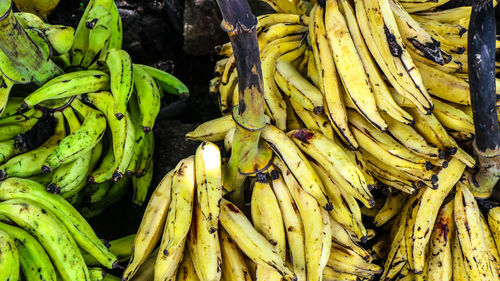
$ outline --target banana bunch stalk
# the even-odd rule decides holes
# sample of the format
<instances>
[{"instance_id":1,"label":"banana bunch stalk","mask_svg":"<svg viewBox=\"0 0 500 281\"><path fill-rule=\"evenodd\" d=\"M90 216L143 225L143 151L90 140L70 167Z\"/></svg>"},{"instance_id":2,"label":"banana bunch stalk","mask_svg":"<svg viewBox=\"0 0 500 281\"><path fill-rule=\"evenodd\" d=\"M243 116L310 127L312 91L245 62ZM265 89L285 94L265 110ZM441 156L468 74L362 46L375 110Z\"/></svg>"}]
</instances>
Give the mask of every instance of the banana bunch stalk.
<instances>
[{"instance_id":1,"label":"banana bunch stalk","mask_svg":"<svg viewBox=\"0 0 500 281\"><path fill-rule=\"evenodd\" d=\"M265 172L259 174L250 182L251 196L251 210L248 215L231 202L223 198L222 175L224 168L218 146L205 140L200 145L195 154L180 161L174 169L167 173L152 195L134 241L132 257L123 275L123 280L311 280L355 280L359 278L371 279L383 269L373 263L371 255L358 242L358 236L350 230L348 210L341 216L334 215L335 211L328 211L296 177L297 170L291 170L283 158L276 156ZM356 206L342 206L346 209L357 207L355 199L346 195ZM315 176L314 168L310 165L310 175ZM316 175L319 185L322 190L321 179ZM296 154L301 151L296 147Z\"/></svg>"},{"instance_id":2,"label":"banana bunch stalk","mask_svg":"<svg viewBox=\"0 0 500 281\"><path fill-rule=\"evenodd\" d=\"M112 251L106 247L105 243L99 239L88 223L71 204L61 197L46 191L44 186L32 180L13 177L0 182L0 275L3 280L73 280L91 281L96 280L118 280L117 278L106 274L103 268L111 269L119 267L116 252L121 259L130 255L132 238L126 238L112 242Z\"/></svg>"},{"instance_id":3,"label":"banana bunch stalk","mask_svg":"<svg viewBox=\"0 0 500 281\"><path fill-rule=\"evenodd\" d=\"M121 48L122 39L121 20L115 2L106 0L90 1L76 30L70 27L48 24L34 14L23 12L7 14L19 23L18 28L32 36L32 42L47 55L47 59L53 58L67 72L51 78L29 93L17 91L13 86L17 83L27 83L32 80L20 81L11 77L0 59L0 140L0 180L15 177L28 178L44 185L49 192L59 194L73 204L80 207L82 213L87 217L98 215L108 206L119 200L127 192L129 184L133 186L133 204L141 205L145 200L153 175L154 135L152 131L161 105L161 99L165 92L185 97L189 92L184 84L172 75L152 67L133 63L129 54Z\"/></svg>"}]
</instances>

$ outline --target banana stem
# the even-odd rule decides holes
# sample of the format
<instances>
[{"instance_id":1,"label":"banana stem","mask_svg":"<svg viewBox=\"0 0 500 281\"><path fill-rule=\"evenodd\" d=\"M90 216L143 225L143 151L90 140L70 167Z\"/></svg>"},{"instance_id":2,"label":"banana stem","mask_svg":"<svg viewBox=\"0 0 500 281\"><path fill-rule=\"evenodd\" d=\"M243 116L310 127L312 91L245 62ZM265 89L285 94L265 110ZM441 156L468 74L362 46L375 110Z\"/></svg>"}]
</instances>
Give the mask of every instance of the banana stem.
<instances>
[{"instance_id":1,"label":"banana stem","mask_svg":"<svg viewBox=\"0 0 500 281\"><path fill-rule=\"evenodd\" d=\"M24 30L15 17L12 10L12 2L9 0L2 0L0 3L0 50L5 54L1 59L10 61L9 67L23 76L23 80L14 82L25 83L34 82L41 85L53 77L64 73L55 63L50 60L34 42ZM2 67L6 68L5 61L2 61ZM3 74L10 78L6 73L4 68Z\"/></svg>"},{"instance_id":2,"label":"banana stem","mask_svg":"<svg viewBox=\"0 0 500 281\"><path fill-rule=\"evenodd\" d=\"M495 10L491 0L473 1L473 4L468 35L468 46L469 80L475 130L474 150L479 159L479 171L470 177L475 197L486 198L490 196L496 184L500 178L500 136L496 106L495 65L495 51L496 31Z\"/></svg>"},{"instance_id":3,"label":"banana stem","mask_svg":"<svg viewBox=\"0 0 500 281\"><path fill-rule=\"evenodd\" d=\"M254 168L255 164L255 159L258 153L258 146L261 130L265 126L262 71L256 29L257 20L253 14L247 1L237 0L217 0L223 19L221 26L228 33L235 58L238 76L239 98L238 106L233 109L233 117L238 125L233 141L232 152L224 174L223 185L226 190L233 191L230 198L238 207L242 207L244 202L243 181L248 173L242 174L241 171L253 170L258 173L258 167Z\"/></svg>"}]
</instances>

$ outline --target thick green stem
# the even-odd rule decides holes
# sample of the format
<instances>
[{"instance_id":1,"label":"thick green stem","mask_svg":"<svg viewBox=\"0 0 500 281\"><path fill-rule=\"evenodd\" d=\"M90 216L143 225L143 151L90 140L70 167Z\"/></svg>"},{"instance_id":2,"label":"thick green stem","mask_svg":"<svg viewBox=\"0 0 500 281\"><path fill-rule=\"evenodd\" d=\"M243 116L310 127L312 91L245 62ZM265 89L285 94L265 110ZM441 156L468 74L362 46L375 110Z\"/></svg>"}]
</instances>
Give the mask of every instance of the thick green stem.
<instances>
[{"instance_id":1,"label":"thick green stem","mask_svg":"<svg viewBox=\"0 0 500 281\"><path fill-rule=\"evenodd\" d=\"M228 191L233 191L232 198L233 202L241 207L243 203L243 183L246 175L258 172L261 168L257 163L256 158L259 153L259 141L261 128L265 127L262 73L256 29L257 20L252 13L247 1L241 0L217 0L223 19L222 27L229 35L236 62L238 76L239 98L238 106L233 111L233 117L238 125L234 138L232 152L225 173L223 184Z\"/></svg>"},{"instance_id":2,"label":"thick green stem","mask_svg":"<svg viewBox=\"0 0 500 281\"><path fill-rule=\"evenodd\" d=\"M41 85L53 77L63 73L63 72L55 63L50 60L50 56L40 49L24 30L15 17L12 11L12 2L9 0L0 0L0 69L5 76L16 83L27 83L34 82Z\"/></svg>"}]
</instances>

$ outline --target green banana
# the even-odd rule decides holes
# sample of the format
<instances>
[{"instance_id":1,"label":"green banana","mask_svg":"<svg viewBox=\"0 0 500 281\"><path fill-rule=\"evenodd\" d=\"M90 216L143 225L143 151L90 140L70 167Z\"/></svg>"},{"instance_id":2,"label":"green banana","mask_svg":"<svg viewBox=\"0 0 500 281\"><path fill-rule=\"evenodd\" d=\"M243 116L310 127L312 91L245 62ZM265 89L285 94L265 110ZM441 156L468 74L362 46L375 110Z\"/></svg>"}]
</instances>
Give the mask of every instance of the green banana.
<instances>
[{"instance_id":1,"label":"green banana","mask_svg":"<svg viewBox=\"0 0 500 281\"><path fill-rule=\"evenodd\" d=\"M9 236L9 234L1 230L0 231L0 280L15 281L19 280L20 271L19 273L20 260L18 249L16 248L14 240Z\"/></svg>"},{"instance_id":2,"label":"green banana","mask_svg":"<svg viewBox=\"0 0 500 281\"><path fill-rule=\"evenodd\" d=\"M111 6L110 11L112 18L111 20L110 35L109 39L107 43L101 51L100 60L104 57L107 51L107 50L115 48L116 49L121 49L122 47L123 33L121 17L119 13L118 9L116 5L113 0Z\"/></svg>"},{"instance_id":3,"label":"green banana","mask_svg":"<svg viewBox=\"0 0 500 281\"><path fill-rule=\"evenodd\" d=\"M0 117L1 117L5 110L8 103L10 92L14 83L12 83L9 79L2 75L0 75Z\"/></svg>"},{"instance_id":4,"label":"green banana","mask_svg":"<svg viewBox=\"0 0 500 281\"><path fill-rule=\"evenodd\" d=\"M12 139L14 140L9 140L0 142L0 163L3 163L8 160L12 157L17 155L21 153L22 152L22 148L21 148L16 144L16 140Z\"/></svg>"},{"instance_id":5,"label":"green banana","mask_svg":"<svg viewBox=\"0 0 500 281\"><path fill-rule=\"evenodd\" d=\"M112 145L111 144L107 151L102 160L98 169L90 173L87 179L87 182L91 184L94 183L98 183L106 181L112 179L114 170L113 169L115 161L113 147L112 149Z\"/></svg>"},{"instance_id":6,"label":"green banana","mask_svg":"<svg viewBox=\"0 0 500 281\"><path fill-rule=\"evenodd\" d=\"M27 132L35 126L35 124L40 120L36 118L29 118L27 120L13 124L3 125L5 126L0 126L0 141L5 141L14 139L17 135L26 133Z\"/></svg>"},{"instance_id":7,"label":"green banana","mask_svg":"<svg viewBox=\"0 0 500 281\"><path fill-rule=\"evenodd\" d=\"M25 98L24 102L19 109L29 108L43 101L51 99L56 99L100 91L109 89L109 84L110 80L109 75L101 71L93 70L85 70L63 74L49 81L41 87Z\"/></svg>"},{"instance_id":8,"label":"green banana","mask_svg":"<svg viewBox=\"0 0 500 281\"><path fill-rule=\"evenodd\" d=\"M57 218L34 201L17 199L12 199L0 203L0 214L12 221L29 232L38 239L48 253L61 276L64 281L85 281L89 280L89 273L77 245L66 228L60 224ZM2 280L9 280L8 278Z\"/></svg>"},{"instance_id":9,"label":"green banana","mask_svg":"<svg viewBox=\"0 0 500 281\"><path fill-rule=\"evenodd\" d=\"M186 98L189 94L189 90L185 84L181 82L178 78L164 71L148 66L140 64L136 64L147 72L153 78L160 89L165 92L178 95Z\"/></svg>"},{"instance_id":10,"label":"green banana","mask_svg":"<svg viewBox=\"0 0 500 281\"><path fill-rule=\"evenodd\" d=\"M85 219L64 199L57 195L47 192L43 186L30 180L18 178L10 178L0 183L0 200L18 199L31 200L42 206L47 210L51 212L64 224L71 235L82 249L93 255L101 264L109 268L116 266L116 258L106 247L96 235L91 227Z\"/></svg>"},{"instance_id":11,"label":"green banana","mask_svg":"<svg viewBox=\"0 0 500 281\"><path fill-rule=\"evenodd\" d=\"M89 206L83 207L80 211L84 217L89 218L100 214L109 206L120 200L122 196L126 193L129 182L129 178L130 177L126 176L121 179L115 182L113 182L111 187L106 194L102 200L96 202Z\"/></svg>"},{"instance_id":12,"label":"green banana","mask_svg":"<svg viewBox=\"0 0 500 281\"><path fill-rule=\"evenodd\" d=\"M42 165L47 156L56 149L57 145L66 134L62 114L61 112L55 112L54 116L56 120L56 127L53 135L44 143L40 146L28 152L12 158L4 164L0 166L0 178L12 177L15 176L26 177L42 173Z\"/></svg>"},{"instance_id":13,"label":"green banana","mask_svg":"<svg viewBox=\"0 0 500 281\"><path fill-rule=\"evenodd\" d=\"M86 27L86 23L90 12L95 5L100 5L108 9L114 1L110 0L90 0L81 18L75 31L74 40L70 53L72 58L72 65L75 66L81 65L83 59L85 55L88 48L89 42L89 32L90 30Z\"/></svg>"},{"instance_id":14,"label":"green banana","mask_svg":"<svg viewBox=\"0 0 500 281\"><path fill-rule=\"evenodd\" d=\"M147 169L143 175L139 177L136 175L132 175L132 181L134 193L133 194L133 198L132 200L135 205L140 206L144 203L152 180L153 174L153 164L152 160L151 162Z\"/></svg>"},{"instance_id":15,"label":"green banana","mask_svg":"<svg viewBox=\"0 0 500 281\"><path fill-rule=\"evenodd\" d=\"M72 27L61 25L54 25L44 24L46 25L42 28L40 30L47 40L55 53L61 55L66 53L70 50L73 43L74 35L74 30Z\"/></svg>"},{"instance_id":16,"label":"green banana","mask_svg":"<svg viewBox=\"0 0 500 281\"><path fill-rule=\"evenodd\" d=\"M128 260L132 254L133 243L136 235L132 234L127 236L110 241L109 242L110 248L109 246L109 251L113 253L117 257L120 262ZM85 261L87 265L94 266L98 266L99 262L92 256L84 252L83 256Z\"/></svg>"},{"instance_id":17,"label":"green banana","mask_svg":"<svg viewBox=\"0 0 500 281\"><path fill-rule=\"evenodd\" d=\"M45 24L41 18L36 15L32 13L26 12L15 12L14 15L21 26L26 29L27 28L43 28Z\"/></svg>"},{"instance_id":18,"label":"green banana","mask_svg":"<svg viewBox=\"0 0 500 281\"><path fill-rule=\"evenodd\" d=\"M146 133L142 129L140 124L141 122L141 116L136 97L132 96L128 104L129 106L129 112L132 117L132 121L134 126L135 134L135 142L134 146L133 155L126 172L129 175L136 174L138 165L140 162L143 151L145 147L146 139Z\"/></svg>"},{"instance_id":19,"label":"green banana","mask_svg":"<svg viewBox=\"0 0 500 281\"><path fill-rule=\"evenodd\" d=\"M110 129L112 133L114 160L112 179L116 181L121 178L126 171L132 157L135 138L134 128L129 114L125 111L125 118L118 120L114 114L114 105L113 96L108 92L104 92L100 93L94 93L86 95L86 100L91 103L105 115ZM98 173L93 172L91 175L93 178L93 182L98 183L108 179L109 170L105 171L103 170Z\"/></svg>"},{"instance_id":20,"label":"green banana","mask_svg":"<svg viewBox=\"0 0 500 281\"><path fill-rule=\"evenodd\" d=\"M160 92L152 76L147 73L140 65L134 64L133 67L134 87L135 87L138 103L142 116L142 122L141 120L142 129L147 133L152 130L157 115L158 115L160 108Z\"/></svg>"},{"instance_id":21,"label":"green banana","mask_svg":"<svg viewBox=\"0 0 500 281\"><path fill-rule=\"evenodd\" d=\"M111 7L106 7L99 5L94 5L88 14L85 25L86 28L89 29L89 43L85 55L81 64L84 67L89 67L96 58L99 53L104 47L110 38L111 32L112 15L109 9Z\"/></svg>"},{"instance_id":22,"label":"green banana","mask_svg":"<svg viewBox=\"0 0 500 281\"><path fill-rule=\"evenodd\" d=\"M117 119L121 119L124 117L124 113L127 109L127 104L132 93L133 89L133 70L131 58L126 51L117 49L108 50L105 58L106 64L110 72L111 82L111 90L114 100L114 113Z\"/></svg>"},{"instance_id":23,"label":"green banana","mask_svg":"<svg viewBox=\"0 0 500 281\"><path fill-rule=\"evenodd\" d=\"M85 107L87 111L84 121L80 127L63 139L61 141L55 150L48 156L43 165L42 169L49 172L53 169L59 167L61 164L70 162L76 160L84 155L89 153L92 149L100 140L104 134L106 127L106 120L105 115L101 112L84 105L78 100L73 100L73 106L82 108Z\"/></svg>"},{"instance_id":24,"label":"green banana","mask_svg":"<svg viewBox=\"0 0 500 281\"><path fill-rule=\"evenodd\" d=\"M36 239L23 229L2 223L0 223L0 231L6 232L14 239L15 245L19 252L20 263L23 274L27 281L34 281L38 280L49 281L57 281L56 272L49 257L42 246Z\"/></svg>"},{"instance_id":25,"label":"green banana","mask_svg":"<svg viewBox=\"0 0 500 281\"><path fill-rule=\"evenodd\" d=\"M145 140L144 141L143 148L140 155L140 159L138 159L137 166L135 172L138 177L145 175L150 165L152 165L153 161L154 145L154 137L153 133L150 133L144 136Z\"/></svg>"}]
</instances>

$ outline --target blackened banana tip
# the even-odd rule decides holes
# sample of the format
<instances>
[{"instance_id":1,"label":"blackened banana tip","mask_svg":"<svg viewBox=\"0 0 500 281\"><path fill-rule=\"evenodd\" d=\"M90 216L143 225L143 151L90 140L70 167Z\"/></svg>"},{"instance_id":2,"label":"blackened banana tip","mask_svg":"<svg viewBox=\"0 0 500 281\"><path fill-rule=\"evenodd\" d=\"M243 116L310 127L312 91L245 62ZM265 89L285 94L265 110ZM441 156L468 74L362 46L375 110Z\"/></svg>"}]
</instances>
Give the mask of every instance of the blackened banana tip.
<instances>
[{"instance_id":1,"label":"blackened banana tip","mask_svg":"<svg viewBox=\"0 0 500 281\"><path fill-rule=\"evenodd\" d=\"M326 211L332 211L333 209L333 204L330 202L329 202L324 206L326 207L324 207Z\"/></svg>"},{"instance_id":2,"label":"blackened banana tip","mask_svg":"<svg viewBox=\"0 0 500 281\"><path fill-rule=\"evenodd\" d=\"M313 110L314 114L319 115L322 113L323 109L323 107L321 106L315 106Z\"/></svg>"},{"instance_id":3,"label":"blackened banana tip","mask_svg":"<svg viewBox=\"0 0 500 281\"><path fill-rule=\"evenodd\" d=\"M112 265L112 269L119 269L123 270L126 269L117 262L119 261L114 261ZM122 280L126 280L128 279L124 277Z\"/></svg>"},{"instance_id":4,"label":"blackened banana tip","mask_svg":"<svg viewBox=\"0 0 500 281\"><path fill-rule=\"evenodd\" d=\"M150 132L151 130L152 129L148 126L143 126L142 129L146 134Z\"/></svg>"},{"instance_id":5,"label":"blackened banana tip","mask_svg":"<svg viewBox=\"0 0 500 281\"><path fill-rule=\"evenodd\" d=\"M47 174L51 172L52 170L49 166L45 165L42 165L41 169L42 173Z\"/></svg>"},{"instance_id":6,"label":"blackened banana tip","mask_svg":"<svg viewBox=\"0 0 500 281\"><path fill-rule=\"evenodd\" d=\"M88 176L87 181L88 184L92 184L95 183L95 180L93 176Z\"/></svg>"},{"instance_id":7,"label":"blackened banana tip","mask_svg":"<svg viewBox=\"0 0 500 281\"><path fill-rule=\"evenodd\" d=\"M449 162L445 160L444 162L443 160L442 166L443 168L447 168L449 163Z\"/></svg>"},{"instance_id":8,"label":"blackened banana tip","mask_svg":"<svg viewBox=\"0 0 500 281\"><path fill-rule=\"evenodd\" d=\"M118 171L114 171L113 176L113 181L115 181L115 182L119 180L123 177L123 173L122 173Z\"/></svg>"},{"instance_id":9,"label":"blackened banana tip","mask_svg":"<svg viewBox=\"0 0 500 281\"><path fill-rule=\"evenodd\" d=\"M425 163L425 167L427 171L431 170L432 169L432 165L430 161L426 161Z\"/></svg>"},{"instance_id":10,"label":"blackened banana tip","mask_svg":"<svg viewBox=\"0 0 500 281\"><path fill-rule=\"evenodd\" d=\"M371 184L370 184L368 185L367 186L368 190L371 191L375 188L375 186Z\"/></svg>"},{"instance_id":11,"label":"blackened banana tip","mask_svg":"<svg viewBox=\"0 0 500 281\"><path fill-rule=\"evenodd\" d=\"M363 244L367 242L368 240L367 236L362 236L364 237L361 237L360 241L362 242L360 243L364 243Z\"/></svg>"},{"instance_id":12,"label":"blackened banana tip","mask_svg":"<svg viewBox=\"0 0 500 281\"><path fill-rule=\"evenodd\" d=\"M124 116L124 114L120 113L116 113L115 116L118 120L121 120Z\"/></svg>"},{"instance_id":13,"label":"blackened banana tip","mask_svg":"<svg viewBox=\"0 0 500 281\"><path fill-rule=\"evenodd\" d=\"M207 231L211 234L215 233L217 230L218 229L214 227L210 227L209 231Z\"/></svg>"}]
</instances>

